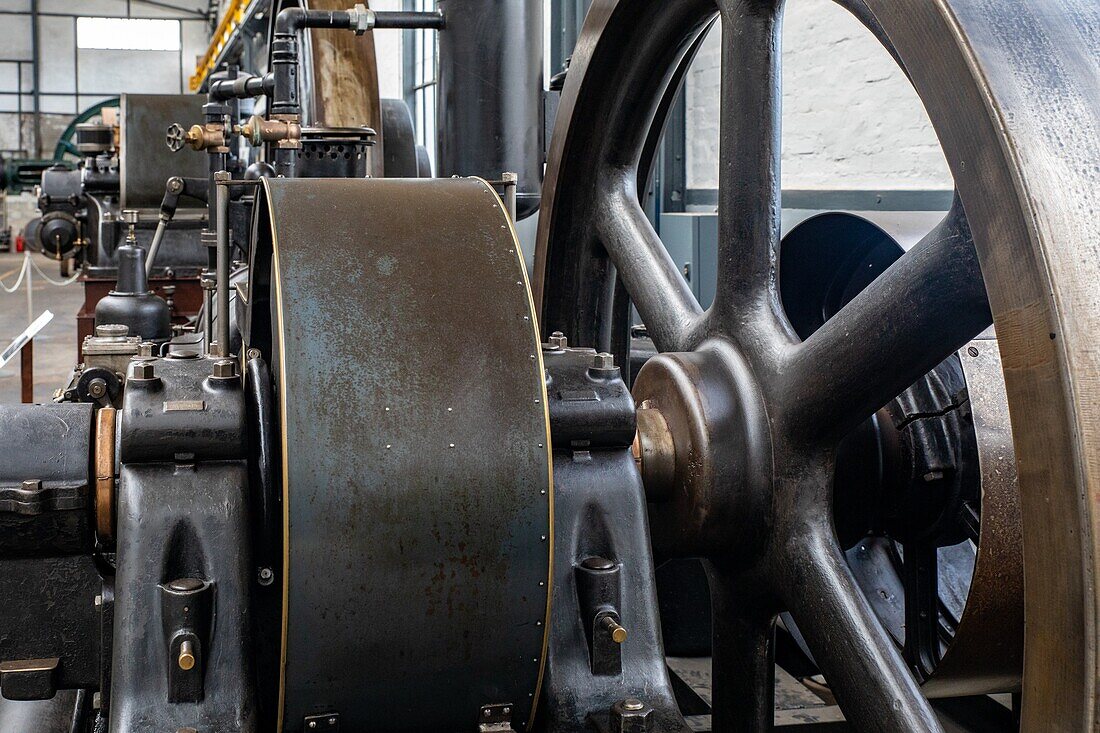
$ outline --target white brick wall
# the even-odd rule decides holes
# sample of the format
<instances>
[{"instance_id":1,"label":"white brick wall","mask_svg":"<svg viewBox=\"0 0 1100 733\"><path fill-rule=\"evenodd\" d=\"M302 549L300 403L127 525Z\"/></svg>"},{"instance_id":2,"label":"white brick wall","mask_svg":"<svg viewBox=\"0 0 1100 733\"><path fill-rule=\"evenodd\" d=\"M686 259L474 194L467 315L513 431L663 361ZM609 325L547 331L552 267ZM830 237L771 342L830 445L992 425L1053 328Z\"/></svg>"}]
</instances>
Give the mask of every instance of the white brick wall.
<instances>
[{"instance_id":1,"label":"white brick wall","mask_svg":"<svg viewBox=\"0 0 1100 733\"><path fill-rule=\"evenodd\" d=\"M792 189L951 189L951 178L932 129L916 95L888 53L853 17L829 0L788 0L784 26L783 188ZM687 81L688 131L687 172L689 188L717 188L720 32L716 26L702 48Z\"/></svg>"}]
</instances>

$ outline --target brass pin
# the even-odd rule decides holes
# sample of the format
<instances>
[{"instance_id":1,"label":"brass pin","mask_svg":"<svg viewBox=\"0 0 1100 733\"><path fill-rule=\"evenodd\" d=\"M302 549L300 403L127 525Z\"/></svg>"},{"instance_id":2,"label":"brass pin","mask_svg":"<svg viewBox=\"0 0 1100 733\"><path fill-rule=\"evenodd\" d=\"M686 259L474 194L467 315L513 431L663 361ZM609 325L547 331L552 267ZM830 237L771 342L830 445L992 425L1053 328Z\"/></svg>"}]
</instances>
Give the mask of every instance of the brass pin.
<instances>
[{"instance_id":1,"label":"brass pin","mask_svg":"<svg viewBox=\"0 0 1100 733\"><path fill-rule=\"evenodd\" d=\"M193 645L191 641L186 640L181 643L179 650L178 662L179 668L185 671L191 670L195 665L196 660L193 651Z\"/></svg>"},{"instance_id":2,"label":"brass pin","mask_svg":"<svg viewBox=\"0 0 1100 733\"><path fill-rule=\"evenodd\" d=\"M614 620L614 618L608 615L601 618L601 623L615 643L622 644L626 639L628 634L626 629Z\"/></svg>"}]
</instances>

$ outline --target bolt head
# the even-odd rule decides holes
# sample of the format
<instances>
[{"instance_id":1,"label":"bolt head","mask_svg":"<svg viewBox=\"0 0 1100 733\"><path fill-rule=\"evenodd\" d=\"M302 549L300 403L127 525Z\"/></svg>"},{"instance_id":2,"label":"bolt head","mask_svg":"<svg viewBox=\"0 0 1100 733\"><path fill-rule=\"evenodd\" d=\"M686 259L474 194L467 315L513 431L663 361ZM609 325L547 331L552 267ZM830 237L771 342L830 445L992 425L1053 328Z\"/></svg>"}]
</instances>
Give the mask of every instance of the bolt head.
<instances>
[{"instance_id":1,"label":"bolt head","mask_svg":"<svg viewBox=\"0 0 1100 733\"><path fill-rule=\"evenodd\" d=\"M646 733L650 730L653 716L653 708L636 698L627 698L611 705L610 718L610 729L615 733Z\"/></svg>"},{"instance_id":2,"label":"bolt head","mask_svg":"<svg viewBox=\"0 0 1100 733\"><path fill-rule=\"evenodd\" d=\"M614 358L610 353L602 352L594 355L592 358L591 368L597 370L610 370L615 368Z\"/></svg>"},{"instance_id":3,"label":"bolt head","mask_svg":"<svg viewBox=\"0 0 1100 733\"><path fill-rule=\"evenodd\" d=\"M582 560L582 565L585 569L592 570L610 570L615 567L615 563L609 559L599 556L590 556Z\"/></svg>"},{"instance_id":4,"label":"bolt head","mask_svg":"<svg viewBox=\"0 0 1100 733\"><path fill-rule=\"evenodd\" d=\"M137 362L133 364L132 377L133 379L144 380L150 380L155 378L155 369L153 363L149 362Z\"/></svg>"},{"instance_id":5,"label":"bolt head","mask_svg":"<svg viewBox=\"0 0 1100 733\"><path fill-rule=\"evenodd\" d=\"M176 579L168 583L168 588L176 592L192 592L200 590L205 585L201 579L189 577L185 577Z\"/></svg>"},{"instance_id":6,"label":"bolt head","mask_svg":"<svg viewBox=\"0 0 1100 733\"><path fill-rule=\"evenodd\" d=\"M213 377L223 379L233 378L237 376L237 364L235 360L229 359L222 359L214 362L213 369Z\"/></svg>"},{"instance_id":7,"label":"bolt head","mask_svg":"<svg viewBox=\"0 0 1100 733\"><path fill-rule=\"evenodd\" d=\"M107 392L107 384L103 379L97 378L92 380L88 387L88 391L91 396L98 399L104 396Z\"/></svg>"},{"instance_id":8,"label":"bolt head","mask_svg":"<svg viewBox=\"0 0 1100 733\"><path fill-rule=\"evenodd\" d=\"M563 349L568 347L568 341L564 334L559 331L555 331L551 335L548 342L553 349Z\"/></svg>"}]
</instances>

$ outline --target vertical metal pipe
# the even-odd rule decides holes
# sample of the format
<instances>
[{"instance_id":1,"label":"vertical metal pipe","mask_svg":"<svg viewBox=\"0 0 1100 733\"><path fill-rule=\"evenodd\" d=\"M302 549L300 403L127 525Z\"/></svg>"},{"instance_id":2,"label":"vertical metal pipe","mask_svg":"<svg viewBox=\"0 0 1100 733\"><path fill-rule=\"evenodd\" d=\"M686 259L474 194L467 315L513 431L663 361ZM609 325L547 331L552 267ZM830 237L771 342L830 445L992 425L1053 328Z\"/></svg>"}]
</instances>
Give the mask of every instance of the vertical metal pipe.
<instances>
[{"instance_id":1,"label":"vertical metal pipe","mask_svg":"<svg viewBox=\"0 0 1100 733\"><path fill-rule=\"evenodd\" d=\"M516 221L517 213L517 198L516 198L518 178L517 174L513 172L503 172L502 179L504 191L504 205L514 225Z\"/></svg>"},{"instance_id":2,"label":"vertical metal pipe","mask_svg":"<svg viewBox=\"0 0 1100 733\"><path fill-rule=\"evenodd\" d=\"M31 0L31 26L32 60L33 102L35 141L35 157L42 158L40 94L40 64L41 60L39 26L39 7L38 0Z\"/></svg>"},{"instance_id":3,"label":"vertical metal pipe","mask_svg":"<svg viewBox=\"0 0 1100 733\"><path fill-rule=\"evenodd\" d=\"M218 349L216 355L225 357L230 355L229 335L230 331L230 251L228 214L230 193L229 186L230 174L225 170L214 173L217 210L217 280L216 284Z\"/></svg>"},{"instance_id":4,"label":"vertical metal pipe","mask_svg":"<svg viewBox=\"0 0 1100 733\"><path fill-rule=\"evenodd\" d=\"M211 346L214 340L212 315L213 311L213 291L216 286L210 273L204 270L201 277L200 282L203 294L202 326L204 339L203 342L206 352L210 354Z\"/></svg>"},{"instance_id":5,"label":"vertical metal pipe","mask_svg":"<svg viewBox=\"0 0 1100 733\"><path fill-rule=\"evenodd\" d=\"M224 172L228 167L228 155L225 153L209 152L208 157L209 192L214 193L217 188L216 179L217 172ZM218 210L216 194L212 196L208 195L208 227L216 232L218 228ZM208 268L216 271L216 255L208 255Z\"/></svg>"}]
</instances>

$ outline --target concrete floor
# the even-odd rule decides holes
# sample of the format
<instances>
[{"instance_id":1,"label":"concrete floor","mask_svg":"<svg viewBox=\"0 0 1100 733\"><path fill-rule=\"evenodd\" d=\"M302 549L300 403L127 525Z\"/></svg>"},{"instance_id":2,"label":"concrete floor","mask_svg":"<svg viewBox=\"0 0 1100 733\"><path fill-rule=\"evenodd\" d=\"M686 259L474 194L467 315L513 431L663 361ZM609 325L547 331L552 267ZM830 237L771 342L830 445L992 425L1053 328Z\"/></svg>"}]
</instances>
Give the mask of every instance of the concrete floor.
<instances>
[{"instance_id":1,"label":"concrete floor","mask_svg":"<svg viewBox=\"0 0 1100 733\"><path fill-rule=\"evenodd\" d=\"M76 315L83 301L83 287L79 280L61 288L48 283L32 270L32 286L33 318L48 309L53 312L54 318L34 340L34 397L36 402L50 402L55 390L65 386L76 359ZM27 290L25 281L13 295L0 289L0 352L28 326ZM17 355L0 370L0 403L19 403L21 394L20 360ZM0 280L8 287L15 283L24 257L23 253L0 253ZM40 255L32 254L39 267L54 280L62 281L56 264Z\"/></svg>"}]
</instances>

